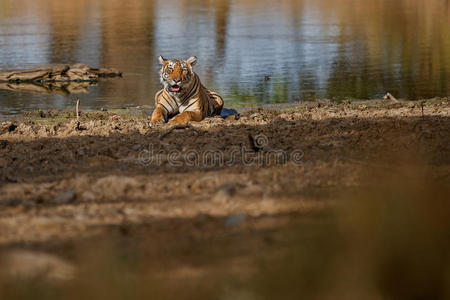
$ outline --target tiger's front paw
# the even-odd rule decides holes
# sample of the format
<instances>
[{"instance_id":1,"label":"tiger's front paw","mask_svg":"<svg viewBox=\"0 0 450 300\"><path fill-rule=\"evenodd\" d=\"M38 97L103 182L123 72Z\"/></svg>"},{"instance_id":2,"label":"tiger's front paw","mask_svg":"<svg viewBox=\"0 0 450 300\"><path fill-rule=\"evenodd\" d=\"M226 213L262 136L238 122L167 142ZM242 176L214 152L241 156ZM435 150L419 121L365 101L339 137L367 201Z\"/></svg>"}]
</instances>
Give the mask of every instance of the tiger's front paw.
<instances>
[{"instance_id":1,"label":"tiger's front paw","mask_svg":"<svg viewBox=\"0 0 450 300\"><path fill-rule=\"evenodd\" d=\"M179 115L175 117L168 122L171 125L176 125L185 124L189 123L189 119L182 115Z\"/></svg>"},{"instance_id":2,"label":"tiger's front paw","mask_svg":"<svg viewBox=\"0 0 450 300\"><path fill-rule=\"evenodd\" d=\"M154 125L158 125L163 124L165 123L163 119L151 119L150 124Z\"/></svg>"},{"instance_id":3,"label":"tiger's front paw","mask_svg":"<svg viewBox=\"0 0 450 300\"><path fill-rule=\"evenodd\" d=\"M169 121L168 124L173 125L180 125L190 123L187 121L185 121L181 119L173 119Z\"/></svg>"}]
</instances>

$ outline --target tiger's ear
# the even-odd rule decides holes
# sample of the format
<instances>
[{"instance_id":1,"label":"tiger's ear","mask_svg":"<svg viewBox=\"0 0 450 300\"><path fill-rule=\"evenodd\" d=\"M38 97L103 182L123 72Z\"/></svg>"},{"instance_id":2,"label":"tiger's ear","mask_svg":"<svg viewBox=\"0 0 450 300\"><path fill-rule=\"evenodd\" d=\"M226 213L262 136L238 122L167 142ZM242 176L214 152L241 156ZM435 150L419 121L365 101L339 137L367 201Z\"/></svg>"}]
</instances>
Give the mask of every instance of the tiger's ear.
<instances>
[{"instance_id":1,"label":"tiger's ear","mask_svg":"<svg viewBox=\"0 0 450 300\"><path fill-rule=\"evenodd\" d=\"M164 58L165 57L159 56L158 59L160 64L162 65L168 60Z\"/></svg>"},{"instance_id":2,"label":"tiger's ear","mask_svg":"<svg viewBox=\"0 0 450 300\"><path fill-rule=\"evenodd\" d=\"M197 57L195 56L193 56L189 58L185 61L188 63L192 66L193 66L195 65L197 61Z\"/></svg>"}]
</instances>

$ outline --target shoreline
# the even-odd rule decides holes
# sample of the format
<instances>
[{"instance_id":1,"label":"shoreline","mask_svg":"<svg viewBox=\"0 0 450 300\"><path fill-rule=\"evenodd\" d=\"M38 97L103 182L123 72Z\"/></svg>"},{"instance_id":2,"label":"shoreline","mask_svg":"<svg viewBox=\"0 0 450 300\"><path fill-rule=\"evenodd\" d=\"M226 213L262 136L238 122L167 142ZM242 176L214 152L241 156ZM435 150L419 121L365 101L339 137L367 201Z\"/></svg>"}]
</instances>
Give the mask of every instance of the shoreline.
<instances>
[{"instance_id":1,"label":"shoreline","mask_svg":"<svg viewBox=\"0 0 450 300\"><path fill-rule=\"evenodd\" d=\"M332 106L347 105L362 105L382 107L385 106L391 106L396 107L401 105L404 106L413 106L420 105L423 103L428 105L432 103L446 102L450 101L450 96L448 97L437 97L425 99L411 100L399 99L395 102L390 100L378 99L353 99L336 101L327 99L320 99L312 101L300 101L289 103L274 103L243 105L235 106L225 103L225 107L229 109L235 109L239 113L257 109L265 109L284 110L293 108L308 107L314 107L318 105ZM83 107L83 103L80 104L81 111L87 113L92 113L103 112L125 114L129 113L132 116L139 115L143 116L147 115L150 116L154 108L154 105L147 105L127 106L107 108L100 108L96 109ZM75 103L73 109L56 109L32 110L11 114L0 114L0 122L11 121L19 121L27 119L33 115L37 116L40 114L48 112L55 114L66 114L75 113Z\"/></svg>"}]
</instances>

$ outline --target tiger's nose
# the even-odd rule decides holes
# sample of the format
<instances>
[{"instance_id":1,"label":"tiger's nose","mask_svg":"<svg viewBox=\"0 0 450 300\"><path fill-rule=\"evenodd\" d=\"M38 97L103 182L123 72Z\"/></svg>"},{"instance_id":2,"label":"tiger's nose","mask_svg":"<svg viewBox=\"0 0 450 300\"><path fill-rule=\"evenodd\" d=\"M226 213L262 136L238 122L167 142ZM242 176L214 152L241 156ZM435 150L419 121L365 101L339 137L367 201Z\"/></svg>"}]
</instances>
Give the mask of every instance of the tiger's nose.
<instances>
[{"instance_id":1,"label":"tiger's nose","mask_svg":"<svg viewBox=\"0 0 450 300\"><path fill-rule=\"evenodd\" d=\"M173 78L173 81L176 83L180 83L181 82L181 78Z\"/></svg>"}]
</instances>

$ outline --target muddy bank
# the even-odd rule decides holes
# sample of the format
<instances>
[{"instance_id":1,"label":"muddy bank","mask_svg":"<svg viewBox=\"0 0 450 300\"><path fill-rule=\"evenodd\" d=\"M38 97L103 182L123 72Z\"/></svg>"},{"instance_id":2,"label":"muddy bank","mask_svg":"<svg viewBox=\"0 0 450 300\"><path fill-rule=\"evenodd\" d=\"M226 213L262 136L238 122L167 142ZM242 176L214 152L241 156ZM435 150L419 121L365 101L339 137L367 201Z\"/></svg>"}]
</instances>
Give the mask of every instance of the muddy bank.
<instances>
[{"instance_id":1,"label":"muddy bank","mask_svg":"<svg viewBox=\"0 0 450 300\"><path fill-rule=\"evenodd\" d=\"M279 110L253 109L234 116L212 118L183 127L150 126L147 108L81 113L78 126L73 111L40 111L26 114L0 124L0 296L7 299L39 299L88 298L99 299L125 295L129 299L147 299L151 297L189 299L289 299L307 295L336 295L344 291L359 299L377 299L387 294L402 298L444 298L448 266L442 262L450 250L448 242L449 216L447 197L450 185L450 104L445 100L427 102L350 104L312 103Z\"/></svg>"},{"instance_id":2,"label":"muddy bank","mask_svg":"<svg viewBox=\"0 0 450 300\"><path fill-rule=\"evenodd\" d=\"M320 210L334 201L333 192L337 188L358 186L358 179L368 166L389 170L405 164L433 166L433 175L437 181L448 180L450 149L450 104L446 101L436 101L423 104L417 103L387 104L344 104L316 103L283 110L254 109L236 116L210 118L183 129L173 129L169 125L151 126L147 113L124 111L82 113L81 128L77 130L73 112L40 112L23 116L18 120L1 122L0 130L0 244L5 244L70 238L90 235L106 226L125 223L142 224L156 219L177 218L192 218L202 214L219 217L241 214L256 216Z\"/></svg>"}]
</instances>

